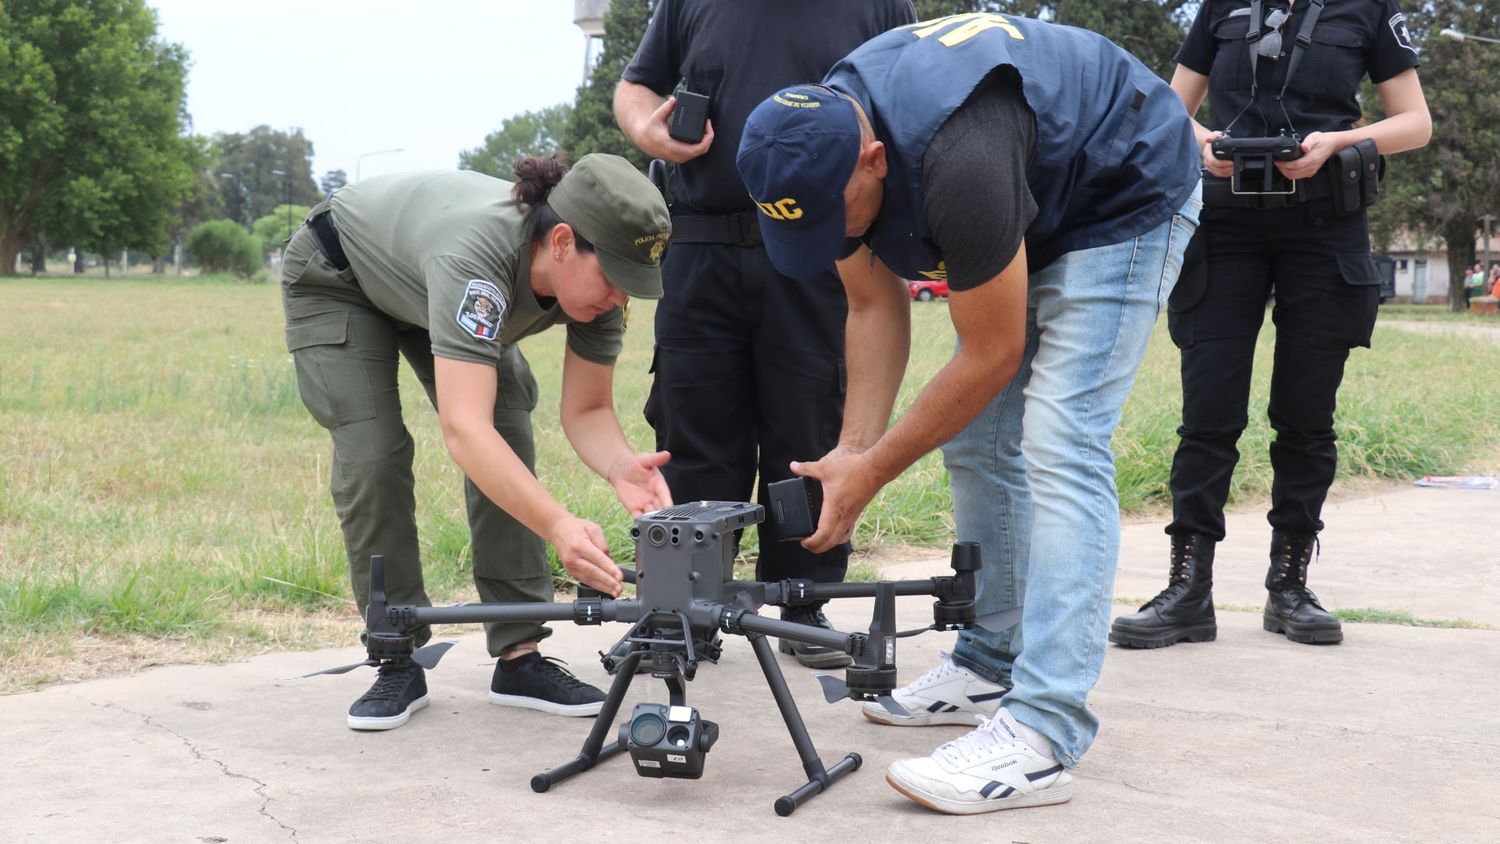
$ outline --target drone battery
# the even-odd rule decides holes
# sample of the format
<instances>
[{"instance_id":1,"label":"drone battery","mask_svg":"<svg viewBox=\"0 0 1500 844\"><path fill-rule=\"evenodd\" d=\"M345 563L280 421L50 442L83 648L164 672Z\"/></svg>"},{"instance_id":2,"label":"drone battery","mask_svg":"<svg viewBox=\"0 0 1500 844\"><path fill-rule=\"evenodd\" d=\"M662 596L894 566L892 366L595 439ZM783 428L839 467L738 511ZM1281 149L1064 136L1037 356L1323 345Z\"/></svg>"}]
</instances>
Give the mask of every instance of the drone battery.
<instances>
[{"instance_id":1,"label":"drone battery","mask_svg":"<svg viewBox=\"0 0 1500 844\"><path fill-rule=\"evenodd\" d=\"M705 95L683 90L676 95L677 100L668 118L668 134L672 138L685 143L694 144L699 143L703 138L709 113L710 98Z\"/></svg>"},{"instance_id":2,"label":"drone battery","mask_svg":"<svg viewBox=\"0 0 1500 844\"><path fill-rule=\"evenodd\" d=\"M776 536L782 541L802 539L812 535L816 530L822 502L821 484L814 478L796 477L768 485L772 522L776 529Z\"/></svg>"}]
</instances>

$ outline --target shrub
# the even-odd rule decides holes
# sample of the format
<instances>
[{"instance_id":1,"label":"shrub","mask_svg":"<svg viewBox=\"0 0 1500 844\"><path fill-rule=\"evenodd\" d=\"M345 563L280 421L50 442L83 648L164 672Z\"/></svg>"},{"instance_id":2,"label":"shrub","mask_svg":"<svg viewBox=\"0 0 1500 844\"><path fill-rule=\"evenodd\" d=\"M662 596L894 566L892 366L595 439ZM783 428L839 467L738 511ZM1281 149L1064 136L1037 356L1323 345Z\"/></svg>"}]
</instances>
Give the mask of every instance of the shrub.
<instances>
[{"instance_id":1,"label":"shrub","mask_svg":"<svg viewBox=\"0 0 1500 844\"><path fill-rule=\"evenodd\" d=\"M230 272L241 278L250 278L260 269L263 249L260 240L234 221L226 219L202 223L192 229L187 238L188 251L203 269L210 272Z\"/></svg>"}]
</instances>

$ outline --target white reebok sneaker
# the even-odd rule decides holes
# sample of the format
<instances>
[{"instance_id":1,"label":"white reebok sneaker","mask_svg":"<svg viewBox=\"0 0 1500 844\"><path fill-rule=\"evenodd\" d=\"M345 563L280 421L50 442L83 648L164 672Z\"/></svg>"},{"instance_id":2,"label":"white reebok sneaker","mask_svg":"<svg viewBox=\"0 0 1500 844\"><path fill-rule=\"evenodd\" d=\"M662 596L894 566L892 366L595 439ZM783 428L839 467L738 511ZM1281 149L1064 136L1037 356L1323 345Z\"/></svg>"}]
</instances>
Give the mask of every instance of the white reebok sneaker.
<instances>
[{"instance_id":1,"label":"white reebok sneaker","mask_svg":"<svg viewBox=\"0 0 1500 844\"><path fill-rule=\"evenodd\" d=\"M899 792L925 807L950 814L970 814L1067 802L1071 797L1071 776L1055 758L1049 744L1039 734L1017 723L1003 708L994 718L986 719L976 730L936 749L930 757L900 760L889 767L886 781ZM1032 742L1039 741L1045 746L1038 749Z\"/></svg>"},{"instance_id":2,"label":"white reebok sneaker","mask_svg":"<svg viewBox=\"0 0 1500 844\"><path fill-rule=\"evenodd\" d=\"M866 702L861 710L866 718L877 723L896 726L976 725L984 718L995 714L1006 688L990 682L955 664L949 652L940 652L941 663L913 682L892 692L894 699L910 713L909 717L895 716L877 702Z\"/></svg>"}]
</instances>

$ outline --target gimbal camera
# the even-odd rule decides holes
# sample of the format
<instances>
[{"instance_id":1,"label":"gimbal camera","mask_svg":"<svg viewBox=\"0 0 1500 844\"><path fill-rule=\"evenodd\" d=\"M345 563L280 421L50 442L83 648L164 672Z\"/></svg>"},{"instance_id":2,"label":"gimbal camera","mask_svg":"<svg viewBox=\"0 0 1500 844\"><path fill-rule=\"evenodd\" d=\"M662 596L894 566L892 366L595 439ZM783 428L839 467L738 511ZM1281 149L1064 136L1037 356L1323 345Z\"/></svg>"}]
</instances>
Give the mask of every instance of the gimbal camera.
<instances>
[{"instance_id":1,"label":"gimbal camera","mask_svg":"<svg viewBox=\"0 0 1500 844\"><path fill-rule=\"evenodd\" d=\"M366 613L368 660L316 673L339 673L389 660L409 660L433 668L452 641L416 648L410 631L427 624L509 621L571 621L582 626L622 621L632 626L616 647L601 658L614 679L593 728L576 758L531 778L532 789L539 793L626 750L641 776L697 779L703 773L704 758L718 738L718 727L686 704L685 688L703 659L718 660L721 632L748 638L809 779L773 803L778 815L785 816L861 764L861 756L853 752L826 768L815 749L766 636L819 645L850 654L854 661L842 679L818 674L826 700L874 700L899 716L908 714L889 696L896 684L895 639L932 630L960 630L976 625L1002 630L1019 620L1020 608L975 619L975 575L981 564L977 543L955 543L952 553L953 575L919 580L866 583L815 583L806 579L767 582L733 580L734 531L762 522L766 512L760 504L702 501L678 505L639 516L631 533L635 542L637 570L626 569L626 580L637 586L635 599L609 599L581 585L578 599L564 603L484 603L439 607L392 605L386 601L382 556L372 558L370 598ZM826 599L873 597L876 605L868 632L847 633L759 615L763 605L806 606ZM627 690L641 665L667 685L669 702L637 704L631 718L616 729L615 720ZM896 631L894 599L899 595L935 596L933 625L908 631ZM795 496L776 503L777 524L816 524L814 516L799 511L813 501Z\"/></svg>"}]
</instances>

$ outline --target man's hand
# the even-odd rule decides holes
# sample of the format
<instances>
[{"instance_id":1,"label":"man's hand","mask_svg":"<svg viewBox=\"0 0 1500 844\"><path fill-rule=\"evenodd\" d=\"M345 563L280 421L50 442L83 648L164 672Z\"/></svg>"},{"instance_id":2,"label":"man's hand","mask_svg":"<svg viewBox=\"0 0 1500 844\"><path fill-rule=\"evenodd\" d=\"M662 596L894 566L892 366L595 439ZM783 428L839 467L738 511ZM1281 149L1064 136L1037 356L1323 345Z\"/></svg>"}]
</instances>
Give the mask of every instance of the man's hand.
<instances>
[{"instance_id":1,"label":"man's hand","mask_svg":"<svg viewBox=\"0 0 1500 844\"><path fill-rule=\"evenodd\" d=\"M686 144L671 138L668 132L668 119L677 101L675 97L664 97L647 86L622 79L616 87L613 100L613 109L618 125L633 144L649 157L680 163L696 158L707 152L713 140L713 132L711 123L706 127L704 136L698 144Z\"/></svg>"},{"instance_id":2,"label":"man's hand","mask_svg":"<svg viewBox=\"0 0 1500 844\"><path fill-rule=\"evenodd\" d=\"M645 513L672 506L671 494L660 468L671 459L668 451L634 453L623 455L615 460L609 468L606 477L615 490L619 499L633 518Z\"/></svg>"},{"instance_id":3,"label":"man's hand","mask_svg":"<svg viewBox=\"0 0 1500 844\"><path fill-rule=\"evenodd\" d=\"M555 548L566 571L582 583L612 597L619 598L623 584L623 573L610 557L602 529L595 523L569 515L555 524L548 534L548 541Z\"/></svg>"},{"instance_id":4,"label":"man's hand","mask_svg":"<svg viewBox=\"0 0 1500 844\"><path fill-rule=\"evenodd\" d=\"M1337 133L1312 132L1301 144L1303 154L1299 159L1275 162L1278 169L1288 179L1306 179L1316 174L1322 166L1342 145L1337 137Z\"/></svg>"},{"instance_id":5,"label":"man's hand","mask_svg":"<svg viewBox=\"0 0 1500 844\"><path fill-rule=\"evenodd\" d=\"M817 479L823 487L823 502L816 532L802 541L802 546L815 553L821 553L849 540L863 510L883 486L862 452L841 445L816 462L792 462L789 467L795 475Z\"/></svg>"},{"instance_id":6,"label":"man's hand","mask_svg":"<svg viewBox=\"0 0 1500 844\"><path fill-rule=\"evenodd\" d=\"M1223 136L1224 132L1214 131L1208 133L1203 143L1201 152L1204 168L1212 175L1226 179L1232 175L1234 164L1233 160L1220 160L1213 155L1212 148L1213 141Z\"/></svg>"}]
</instances>

